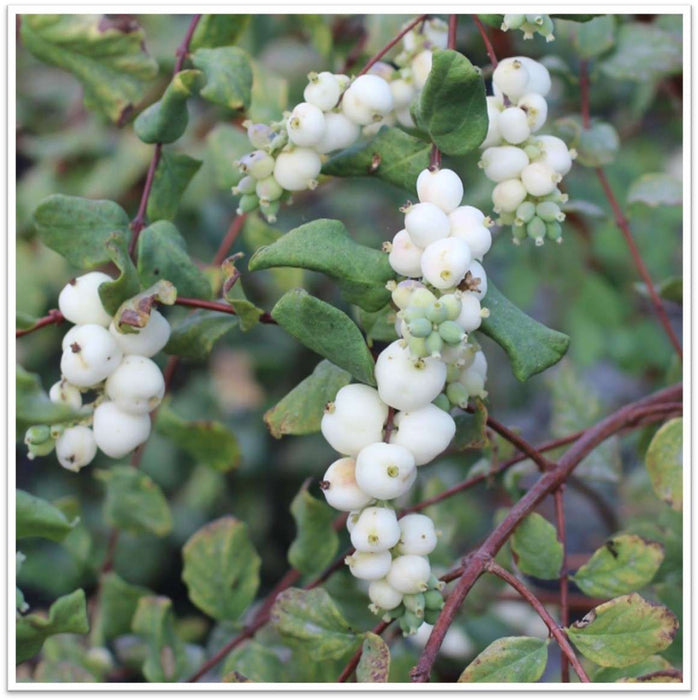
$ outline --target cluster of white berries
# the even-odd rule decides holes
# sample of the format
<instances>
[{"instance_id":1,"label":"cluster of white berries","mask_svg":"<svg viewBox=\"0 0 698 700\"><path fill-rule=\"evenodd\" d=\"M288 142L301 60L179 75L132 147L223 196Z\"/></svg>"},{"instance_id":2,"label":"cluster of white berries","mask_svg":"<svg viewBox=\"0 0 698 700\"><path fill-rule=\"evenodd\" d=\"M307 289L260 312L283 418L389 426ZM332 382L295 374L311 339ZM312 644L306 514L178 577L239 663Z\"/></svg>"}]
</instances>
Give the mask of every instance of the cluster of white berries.
<instances>
[{"instance_id":1,"label":"cluster of white berries","mask_svg":"<svg viewBox=\"0 0 698 700\"><path fill-rule=\"evenodd\" d=\"M274 222L282 201L288 200L292 193L315 188L326 155L354 144L362 134L367 136L377 133L381 126L398 123L406 127L415 127L409 108L425 84L431 68L433 50L446 47L448 30L446 23L438 19L429 19L419 28L413 29L403 37L403 51L395 60L398 68L383 62L376 62L367 73L352 79L345 75L328 72L309 73L309 82L304 91L304 101L285 114L282 121L270 124L245 122L248 137L255 150L243 156L234 164L244 175L232 192L240 196L238 214L258 209L269 221Z\"/></svg>"},{"instance_id":2,"label":"cluster of white berries","mask_svg":"<svg viewBox=\"0 0 698 700\"><path fill-rule=\"evenodd\" d=\"M405 227L388 246L390 264L398 274L411 279L390 283L393 300L398 309L397 331L402 337L380 352L374 369L378 389L359 384L346 385L326 408L321 425L322 434L331 446L344 456L329 465L321 484L329 505L348 512L347 526L356 552L345 560L354 576L370 581L368 593L373 611L399 621L404 634L414 634L423 622L433 623L443 604L440 584L432 573L428 556L437 545L437 533L429 516L413 513L398 519L391 502L407 493L417 477L417 467L428 463L447 449L456 432L455 422L449 411L453 405L465 407L471 396L485 396L486 360L467 334L479 327L483 314L480 302L486 291L486 278L480 262L492 243L485 216L475 208L461 205L463 186L455 171L424 170L416 181L420 202L404 208Z\"/></svg>"},{"instance_id":3,"label":"cluster of white berries","mask_svg":"<svg viewBox=\"0 0 698 700\"><path fill-rule=\"evenodd\" d=\"M76 472L91 462L99 449L112 458L122 458L147 440L151 429L150 412L160 404L165 388L163 376L159 368L150 358L164 347L170 337L170 325L158 311L152 310L147 325L135 333L122 333L101 303L98 287L113 279L102 272L90 272L71 281L62 290L58 299L59 308L66 320L74 324L62 340L61 379L50 388L49 397L53 403L67 405L79 414L78 419L65 424L32 426L25 435L30 457L49 454L55 448L57 459L64 468ZM92 410L83 410L83 395L91 391L95 396L87 406Z\"/></svg>"},{"instance_id":4,"label":"cluster of white berries","mask_svg":"<svg viewBox=\"0 0 698 700\"><path fill-rule=\"evenodd\" d=\"M554 34L554 25L553 21L549 15L543 14L523 15L525 14L505 14L500 28L503 31L515 30L520 29L523 33L523 39L533 39L534 35L538 34L545 38L547 42L551 42L555 39Z\"/></svg>"},{"instance_id":5,"label":"cluster of white berries","mask_svg":"<svg viewBox=\"0 0 698 700\"><path fill-rule=\"evenodd\" d=\"M547 119L547 103L545 98L551 87L550 75L545 66L529 58L520 56L501 60L493 73L493 96L487 97L489 125L486 137L481 146L484 150L479 164L489 179L497 183L492 194L494 211L499 214L498 223L512 226L514 242L518 243L528 237L533 239L537 245L543 245L545 238L561 242L561 223L566 218L559 205L567 202L567 195L560 191L559 184L570 169L577 154L556 136L537 134Z\"/></svg>"}]
</instances>

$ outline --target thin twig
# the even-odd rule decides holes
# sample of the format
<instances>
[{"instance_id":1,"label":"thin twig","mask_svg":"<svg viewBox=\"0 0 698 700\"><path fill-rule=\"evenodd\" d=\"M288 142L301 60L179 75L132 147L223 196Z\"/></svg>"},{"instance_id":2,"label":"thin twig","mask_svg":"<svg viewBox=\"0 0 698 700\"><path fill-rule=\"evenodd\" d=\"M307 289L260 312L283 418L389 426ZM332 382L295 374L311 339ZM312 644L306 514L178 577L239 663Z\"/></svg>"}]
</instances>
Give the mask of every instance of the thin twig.
<instances>
[{"instance_id":1,"label":"thin twig","mask_svg":"<svg viewBox=\"0 0 698 700\"><path fill-rule=\"evenodd\" d=\"M216 311L232 315L237 315L233 307L226 303L209 301L200 299L181 297L176 298L175 305ZM265 312L259 317L259 322L265 324L277 324L269 312Z\"/></svg>"},{"instance_id":2,"label":"thin twig","mask_svg":"<svg viewBox=\"0 0 698 700\"><path fill-rule=\"evenodd\" d=\"M475 24L483 40L491 64L494 69L498 66L498 61L493 47L485 28L477 15L473 14L472 17Z\"/></svg>"},{"instance_id":3,"label":"thin twig","mask_svg":"<svg viewBox=\"0 0 698 700\"><path fill-rule=\"evenodd\" d=\"M561 625L566 628L569 623L569 614L568 591L569 584L568 577L568 562L567 557L568 553L566 533L566 528L564 508L564 483L554 493L555 510L556 518L557 538L562 547L562 558L561 569L559 579L560 592L559 596ZM562 649L561 666L561 679L564 684L570 682L568 657L564 649Z\"/></svg>"},{"instance_id":4,"label":"thin twig","mask_svg":"<svg viewBox=\"0 0 698 700\"><path fill-rule=\"evenodd\" d=\"M369 69L386 54L408 33L418 24L428 18L429 14L423 14L418 17L407 25L381 50L370 59L358 74L357 77L367 73Z\"/></svg>"},{"instance_id":5,"label":"thin twig","mask_svg":"<svg viewBox=\"0 0 698 700\"><path fill-rule=\"evenodd\" d=\"M66 319L58 309L51 309L47 315L37 320L35 324L29 328L16 330L16 338L22 337L42 328L53 324L57 325L62 323Z\"/></svg>"},{"instance_id":6,"label":"thin twig","mask_svg":"<svg viewBox=\"0 0 698 700\"><path fill-rule=\"evenodd\" d=\"M529 458L543 471L548 471L555 467L554 463L545 458L540 452L523 438L492 417L488 415L487 425L513 445L521 452ZM467 411L471 412L475 410L469 407Z\"/></svg>"},{"instance_id":7,"label":"thin twig","mask_svg":"<svg viewBox=\"0 0 698 700\"><path fill-rule=\"evenodd\" d=\"M448 29L448 40L447 47L455 51L456 47L457 28L458 22L458 14L452 14L449 16Z\"/></svg>"},{"instance_id":8,"label":"thin twig","mask_svg":"<svg viewBox=\"0 0 698 700\"><path fill-rule=\"evenodd\" d=\"M522 582L493 560L487 562L486 569L506 582L522 596L540 616L559 645L565 660L570 662L582 682L589 683L590 679L583 668L564 632L537 598ZM563 621L563 626L567 625Z\"/></svg>"},{"instance_id":9,"label":"thin twig","mask_svg":"<svg viewBox=\"0 0 698 700\"><path fill-rule=\"evenodd\" d=\"M225 236L212 260L212 264L215 266L220 266L227 256L228 252L231 248L242 230L247 214L243 213L236 216L232 221Z\"/></svg>"}]
</instances>

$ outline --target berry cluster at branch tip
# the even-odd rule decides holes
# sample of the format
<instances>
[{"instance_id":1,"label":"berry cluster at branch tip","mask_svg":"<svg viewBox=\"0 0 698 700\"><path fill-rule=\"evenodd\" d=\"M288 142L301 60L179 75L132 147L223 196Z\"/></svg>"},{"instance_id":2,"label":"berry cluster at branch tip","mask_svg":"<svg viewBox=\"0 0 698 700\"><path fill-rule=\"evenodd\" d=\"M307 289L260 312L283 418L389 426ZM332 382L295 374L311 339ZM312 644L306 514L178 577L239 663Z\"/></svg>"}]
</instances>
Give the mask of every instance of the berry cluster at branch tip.
<instances>
[{"instance_id":1,"label":"berry cluster at branch tip","mask_svg":"<svg viewBox=\"0 0 698 700\"><path fill-rule=\"evenodd\" d=\"M432 18L405 34L402 40L402 52L393 60L397 67L380 61L375 63L366 74L354 78L326 71L308 74L309 81L304 91L304 101L296 105L281 121L269 124L245 122L249 141L255 149L234 163L244 176L232 190L234 195L240 195L237 214L259 210L268 221L274 222L282 202L289 201L292 193L312 189L317 186L323 162L329 153L350 147L362 136L373 136L384 125L398 124L408 128L416 126L410 114L410 107L425 84L431 68L433 50L447 47L448 25L438 18Z\"/></svg>"},{"instance_id":2,"label":"berry cluster at branch tip","mask_svg":"<svg viewBox=\"0 0 698 700\"><path fill-rule=\"evenodd\" d=\"M528 15L520 14L505 14L500 27L501 31L518 30L522 30L524 39L533 39L535 34L538 34L546 39L547 43L554 41L554 24L552 18L546 14L532 14Z\"/></svg>"},{"instance_id":3,"label":"berry cluster at branch tip","mask_svg":"<svg viewBox=\"0 0 698 700\"><path fill-rule=\"evenodd\" d=\"M376 388L360 384L345 385L327 407L320 426L324 437L342 456L329 466L321 483L327 502L339 510L349 511L347 525L355 552L345 560L354 576L369 581L370 610L389 619L398 619L404 634L415 634L423 622L433 624L443 604L442 585L432 572L428 556L437 545L437 532L429 516L413 513L398 519L392 500L402 498L415 483L418 467L430 462L447 449L457 431L451 408L465 408L472 397L485 398L486 359L472 335L488 312L480 303L486 293L487 279L481 261L491 246L490 221L476 208L461 204L464 187L458 175L450 169L429 169L421 172L416 183L420 202L403 206L404 226L385 247L392 270L405 279L388 282L397 312L396 329L400 337L379 354L375 367Z\"/></svg>"},{"instance_id":4,"label":"berry cluster at branch tip","mask_svg":"<svg viewBox=\"0 0 698 700\"><path fill-rule=\"evenodd\" d=\"M150 413L160 404L165 392L165 383L160 369L150 358L165 346L170 336L170 325L160 313L153 309L146 325L137 332L125 333L119 329L111 315L104 309L99 294L100 285L113 279L102 272L89 272L69 282L60 293L58 300L59 309L67 321L75 324L65 335L62 342L61 379L50 388L49 399L56 404L64 404L77 413L75 419L52 425L35 425L26 430L25 442L29 449L28 458L47 455L55 448L57 459L63 468L77 472L92 461L99 450L113 458L122 458L146 441L151 431ZM90 392L94 398L83 406L83 394Z\"/></svg>"},{"instance_id":5,"label":"berry cluster at branch tip","mask_svg":"<svg viewBox=\"0 0 698 700\"><path fill-rule=\"evenodd\" d=\"M549 72L542 64L529 58L518 56L499 61L492 78L494 95L487 97L489 125L486 137L480 147L484 150L479 164L488 178L496 183L492 196L494 211L499 214L498 224L511 226L514 242L518 244L527 237L533 239L536 245L542 245L546 239L561 242L562 230L560 224L566 217L560 206L569 198L558 188L562 179L570 170L576 154L558 137L536 133L544 126L547 116L547 104L545 97L552 87Z\"/></svg>"}]
</instances>

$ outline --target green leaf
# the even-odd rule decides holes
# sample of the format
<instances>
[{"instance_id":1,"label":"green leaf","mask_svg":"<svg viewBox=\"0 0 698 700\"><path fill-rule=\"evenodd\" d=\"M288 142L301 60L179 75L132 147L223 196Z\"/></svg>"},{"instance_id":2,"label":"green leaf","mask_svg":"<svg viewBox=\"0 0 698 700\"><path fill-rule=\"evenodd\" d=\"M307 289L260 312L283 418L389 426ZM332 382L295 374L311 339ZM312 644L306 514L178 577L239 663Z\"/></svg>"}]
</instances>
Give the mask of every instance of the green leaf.
<instances>
[{"instance_id":1,"label":"green leaf","mask_svg":"<svg viewBox=\"0 0 698 700\"><path fill-rule=\"evenodd\" d=\"M226 472L239 466L241 455L239 444L235 436L226 426L219 422L208 420L198 420L188 421L181 418L167 406L162 406L158 412L156 427L157 431L167 437L176 445L190 455L194 460L220 472Z\"/></svg>"},{"instance_id":2,"label":"green leaf","mask_svg":"<svg viewBox=\"0 0 698 700\"><path fill-rule=\"evenodd\" d=\"M515 529L510 541L511 547L518 568L522 573L542 579L554 579L559 577L563 559L563 545L558 541L555 527L538 513L532 513L523 520L519 526Z\"/></svg>"},{"instance_id":3,"label":"green leaf","mask_svg":"<svg viewBox=\"0 0 698 700\"><path fill-rule=\"evenodd\" d=\"M600 65L601 71L608 76L617 80L629 80L641 83L651 82L662 77L679 73L682 69L682 43L671 33L649 23L634 22L623 24L619 30L614 52Z\"/></svg>"},{"instance_id":4,"label":"green leaf","mask_svg":"<svg viewBox=\"0 0 698 700\"><path fill-rule=\"evenodd\" d=\"M58 194L47 196L39 205L34 214L34 221L38 235L47 246L61 255L71 264L82 269L90 269L110 262L110 256L105 244L112 234L122 237L124 241L128 240L129 220L125 211L116 203L106 200L94 200Z\"/></svg>"},{"instance_id":5,"label":"green leaf","mask_svg":"<svg viewBox=\"0 0 698 700\"><path fill-rule=\"evenodd\" d=\"M149 589L126 582L114 572L111 571L104 575L101 584L101 590L99 618L100 632L104 639L108 640L127 633L131 632L131 624L139 602L142 597L153 595Z\"/></svg>"},{"instance_id":6,"label":"green leaf","mask_svg":"<svg viewBox=\"0 0 698 700\"><path fill-rule=\"evenodd\" d=\"M334 399L339 390L351 381L351 375L327 360L322 360L308 377L303 380L272 408L265 413L264 420L274 438L280 438L284 435L305 435L319 431L325 405Z\"/></svg>"},{"instance_id":7,"label":"green leaf","mask_svg":"<svg viewBox=\"0 0 698 700\"><path fill-rule=\"evenodd\" d=\"M619 150L620 140L616 129L609 123L593 119L589 127L584 128L580 117L575 115L559 119L555 123L555 127L570 147L574 147L578 153L577 162L587 167L597 167L608 164L614 161Z\"/></svg>"},{"instance_id":8,"label":"green leaf","mask_svg":"<svg viewBox=\"0 0 698 700\"><path fill-rule=\"evenodd\" d=\"M288 650L284 647L280 648L280 653L264 644L252 640L233 651L226 659L222 671L223 680L227 682L239 682L236 677L234 681L227 678L233 674L247 678L251 682L258 682L275 683L284 682L288 680L285 676L286 666L283 659L283 653Z\"/></svg>"},{"instance_id":9,"label":"green leaf","mask_svg":"<svg viewBox=\"0 0 698 700\"><path fill-rule=\"evenodd\" d=\"M167 221L157 221L142 231L138 243L138 271L144 288L154 284L160 279L166 279L176 286L178 296L208 299L212 296L211 286L207 277L194 263L187 253L185 240L174 225Z\"/></svg>"},{"instance_id":10,"label":"green leaf","mask_svg":"<svg viewBox=\"0 0 698 700\"><path fill-rule=\"evenodd\" d=\"M549 328L529 317L502 295L489 279L487 294L482 305L490 309L490 316L482 321L481 330L501 346L509 356L514 376L522 382L556 364L565 355L571 338L564 334Z\"/></svg>"},{"instance_id":11,"label":"green leaf","mask_svg":"<svg viewBox=\"0 0 698 700\"><path fill-rule=\"evenodd\" d=\"M202 48L213 48L221 46L227 46L236 44L239 38L249 24L251 16L244 14L213 14L202 16L195 30L190 43L191 50Z\"/></svg>"},{"instance_id":12,"label":"green leaf","mask_svg":"<svg viewBox=\"0 0 698 700\"><path fill-rule=\"evenodd\" d=\"M353 632L328 593L322 588L318 587L308 591L295 588L290 588L284 591L277 597L270 614L271 623L283 636L304 646L315 661L322 661L328 659L338 659L355 650L360 638Z\"/></svg>"},{"instance_id":13,"label":"green leaf","mask_svg":"<svg viewBox=\"0 0 698 700\"><path fill-rule=\"evenodd\" d=\"M332 525L336 514L326 503L311 496L306 482L292 502L290 509L296 524L296 536L289 549L288 554L289 563L303 574L312 574L320 571L330 564L337 551L339 544L339 538Z\"/></svg>"},{"instance_id":14,"label":"green leaf","mask_svg":"<svg viewBox=\"0 0 698 700\"><path fill-rule=\"evenodd\" d=\"M392 342L398 338L395 328L396 312L391 304L387 304L381 309L374 312L367 311L359 307L355 307L355 314L359 325L362 329L366 337L366 342L369 347L373 347L374 341L388 342Z\"/></svg>"},{"instance_id":15,"label":"green leaf","mask_svg":"<svg viewBox=\"0 0 698 700\"><path fill-rule=\"evenodd\" d=\"M340 310L310 295L303 288L286 293L277 303L271 311L271 315L278 324L308 348L349 372L359 381L375 386L373 358L364 341L362 334L354 322Z\"/></svg>"},{"instance_id":16,"label":"green leaf","mask_svg":"<svg viewBox=\"0 0 698 700\"><path fill-rule=\"evenodd\" d=\"M487 426L488 412L484 403L479 398L475 398L475 413L466 413L455 416L456 432L453 440L451 444L451 449L461 451L469 449L481 449L487 447L490 443L487 433Z\"/></svg>"},{"instance_id":17,"label":"green leaf","mask_svg":"<svg viewBox=\"0 0 698 700\"><path fill-rule=\"evenodd\" d=\"M655 655L648 657L637 663L623 668L599 668L593 675L591 680L595 683L605 683L616 682L623 678L640 676L658 671L666 670L671 668L671 664L661 656Z\"/></svg>"},{"instance_id":18,"label":"green leaf","mask_svg":"<svg viewBox=\"0 0 698 700\"><path fill-rule=\"evenodd\" d=\"M172 143L181 137L186 129L189 117L187 103L188 98L198 93L206 82L203 73L198 70L183 70L174 75L171 82L167 87L161 99L146 108L137 118L134 123L134 129L138 137L144 142L149 144L160 143Z\"/></svg>"},{"instance_id":19,"label":"green leaf","mask_svg":"<svg viewBox=\"0 0 698 700\"><path fill-rule=\"evenodd\" d=\"M235 261L239 254L222 261L221 270L225 278L222 287L224 297L231 306L239 320L241 329L244 333L250 330L257 324L264 313L264 311L248 300L241 283L240 278L240 273L237 269Z\"/></svg>"},{"instance_id":20,"label":"green leaf","mask_svg":"<svg viewBox=\"0 0 698 700\"><path fill-rule=\"evenodd\" d=\"M586 59L594 58L601 55L611 49L615 43L615 33L616 21L614 15L606 15L593 18L575 28L573 36L573 42L577 52L581 58Z\"/></svg>"},{"instance_id":21,"label":"green leaf","mask_svg":"<svg viewBox=\"0 0 698 700\"><path fill-rule=\"evenodd\" d=\"M36 15L22 15L20 31L23 46L44 62L68 70L79 80L83 87L85 105L90 109L95 109L106 115L114 122L121 124L125 122L143 96L145 82L157 77L157 62L147 54L144 47L145 33L131 21L126 23L84 14Z\"/></svg>"},{"instance_id":22,"label":"green leaf","mask_svg":"<svg viewBox=\"0 0 698 700\"><path fill-rule=\"evenodd\" d=\"M371 140L358 142L349 148L334 155L323 165L322 172L327 175L342 177L373 176L398 187L416 197L416 180L420 172L428 167L431 148L429 144L406 133L398 128L384 126Z\"/></svg>"},{"instance_id":23,"label":"green leaf","mask_svg":"<svg viewBox=\"0 0 698 700\"><path fill-rule=\"evenodd\" d=\"M551 14L550 17L570 21L581 23L585 23L590 21L599 16L598 14L570 14L563 13L559 14Z\"/></svg>"},{"instance_id":24,"label":"green leaf","mask_svg":"<svg viewBox=\"0 0 698 700\"><path fill-rule=\"evenodd\" d=\"M207 153L206 158L213 168L214 180L217 187L228 190L239 183L244 174L232 164L252 149L245 132L227 123L218 123L206 136Z\"/></svg>"},{"instance_id":25,"label":"green leaf","mask_svg":"<svg viewBox=\"0 0 698 700\"><path fill-rule=\"evenodd\" d=\"M162 596L143 596L138 602L132 622L132 631L145 639L147 646L147 655L143 665L143 674L148 682L172 682L178 680L186 660L184 645L177 635L175 629L175 620L170 599Z\"/></svg>"},{"instance_id":26,"label":"green leaf","mask_svg":"<svg viewBox=\"0 0 698 700\"><path fill-rule=\"evenodd\" d=\"M683 418L675 418L664 424L654 436L647 450L645 461L653 489L657 497L669 504L673 510L681 511L683 503L683 472L682 468L683 438Z\"/></svg>"},{"instance_id":27,"label":"green leaf","mask_svg":"<svg viewBox=\"0 0 698 700\"><path fill-rule=\"evenodd\" d=\"M18 539L26 537L41 537L60 542L68 535L79 522L79 517L70 521L62 511L47 501L32 495L20 489L16 489L16 535Z\"/></svg>"},{"instance_id":28,"label":"green leaf","mask_svg":"<svg viewBox=\"0 0 698 700\"><path fill-rule=\"evenodd\" d=\"M200 48L192 54L191 59L194 65L205 73L207 82L200 94L205 99L234 111L245 109L250 106L253 74L247 54L242 50L235 47L228 46L216 48Z\"/></svg>"},{"instance_id":29,"label":"green leaf","mask_svg":"<svg viewBox=\"0 0 698 700\"><path fill-rule=\"evenodd\" d=\"M210 353L214 344L226 333L238 325L239 321L235 316L215 311L197 310L173 326L170 338L164 349L167 354L196 359L205 359Z\"/></svg>"},{"instance_id":30,"label":"green leaf","mask_svg":"<svg viewBox=\"0 0 698 700\"><path fill-rule=\"evenodd\" d=\"M208 615L218 620L237 620L253 601L259 585L260 558L250 541L246 524L230 516L226 516L208 524L199 530L188 540L183 549L184 564L182 578L187 587L189 597L195 605Z\"/></svg>"},{"instance_id":31,"label":"green leaf","mask_svg":"<svg viewBox=\"0 0 698 700\"><path fill-rule=\"evenodd\" d=\"M85 593L81 588L72 593L58 598L50 607L48 617L37 613L18 617L16 625L16 664L21 663L29 659L39 652L45 640L52 635L64 633L85 634L89 629L87 614Z\"/></svg>"},{"instance_id":32,"label":"green leaf","mask_svg":"<svg viewBox=\"0 0 698 700\"><path fill-rule=\"evenodd\" d=\"M640 661L667 648L673 640L679 625L678 621L671 611L663 605L650 603L637 594L632 594L615 598L593 609L581 620L574 623L566 631L570 639L583 655L603 667L625 667Z\"/></svg>"},{"instance_id":33,"label":"green leaf","mask_svg":"<svg viewBox=\"0 0 698 700\"><path fill-rule=\"evenodd\" d=\"M187 155L173 152L167 149L163 149L154 175L153 184L146 211L147 218L151 221L174 219L183 195L189 184L201 166L202 162Z\"/></svg>"},{"instance_id":34,"label":"green leaf","mask_svg":"<svg viewBox=\"0 0 698 700\"><path fill-rule=\"evenodd\" d=\"M251 96L251 103L248 113L249 118L256 122L272 122L280 119L284 110L286 110L289 103L289 89L287 80L271 70L260 62L252 60L253 82Z\"/></svg>"},{"instance_id":35,"label":"green leaf","mask_svg":"<svg viewBox=\"0 0 698 700\"><path fill-rule=\"evenodd\" d=\"M504 637L493 642L468 665L458 679L458 683L532 683L538 681L542 676L546 666L548 657L548 642L534 637Z\"/></svg>"},{"instance_id":36,"label":"green leaf","mask_svg":"<svg viewBox=\"0 0 698 700\"><path fill-rule=\"evenodd\" d=\"M161 536L168 534L173 526L168 502L159 486L148 476L132 466L114 466L107 470L98 470L95 476L106 484L106 498L104 506L104 516L109 525L138 534L148 532Z\"/></svg>"},{"instance_id":37,"label":"green leaf","mask_svg":"<svg viewBox=\"0 0 698 700\"><path fill-rule=\"evenodd\" d=\"M24 430L32 424L47 424L58 423L76 418L78 414L66 405L52 403L47 394L43 389L38 375L28 372L18 364L16 370L16 415L18 436Z\"/></svg>"},{"instance_id":38,"label":"green leaf","mask_svg":"<svg viewBox=\"0 0 698 700\"><path fill-rule=\"evenodd\" d=\"M358 244L352 240L342 221L326 219L318 219L297 227L270 245L261 248L250 258L248 269L253 271L277 267L297 267L321 272L337 280L347 301L354 303L369 311L376 311L384 307L391 295L385 287L387 281L394 278L395 274L388 262L388 255L372 248Z\"/></svg>"},{"instance_id":39,"label":"green leaf","mask_svg":"<svg viewBox=\"0 0 698 700\"><path fill-rule=\"evenodd\" d=\"M608 540L601 548L597 549L587 563L582 566L571 578L588 596L603 597L613 597L635 591L646 585L652 580L664 557L664 549L660 543L648 541L633 534L622 534Z\"/></svg>"},{"instance_id":40,"label":"green leaf","mask_svg":"<svg viewBox=\"0 0 698 700\"><path fill-rule=\"evenodd\" d=\"M432 66L427 81L420 95L417 109L418 125L427 131L433 142L446 155L462 155L478 147L485 137L488 127L485 86L481 73L463 54L453 50L437 50L433 52Z\"/></svg>"},{"instance_id":41,"label":"green leaf","mask_svg":"<svg viewBox=\"0 0 698 700\"><path fill-rule=\"evenodd\" d=\"M503 22L504 16L503 14L477 14L480 21L487 25L495 28L500 29Z\"/></svg>"},{"instance_id":42,"label":"green leaf","mask_svg":"<svg viewBox=\"0 0 698 700\"><path fill-rule=\"evenodd\" d=\"M389 678L390 666L390 649L384 640L379 636L371 632L366 632L362 648L361 657L356 670L357 682L362 683L387 683Z\"/></svg>"},{"instance_id":43,"label":"green leaf","mask_svg":"<svg viewBox=\"0 0 698 700\"><path fill-rule=\"evenodd\" d=\"M99 295L103 306L111 315L115 314L124 301L138 294L141 289L138 273L129 255L126 242L120 234L112 234L106 239L105 246L109 256L121 273L115 281L102 283L99 288Z\"/></svg>"},{"instance_id":44,"label":"green leaf","mask_svg":"<svg viewBox=\"0 0 698 700\"><path fill-rule=\"evenodd\" d=\"M680 180L665 173L648 173L641 176L630 185L627 197L628 204L641 203L650 207L667 206L680 206L682 202L682 184Z\"/></svg>"}]
</instances>

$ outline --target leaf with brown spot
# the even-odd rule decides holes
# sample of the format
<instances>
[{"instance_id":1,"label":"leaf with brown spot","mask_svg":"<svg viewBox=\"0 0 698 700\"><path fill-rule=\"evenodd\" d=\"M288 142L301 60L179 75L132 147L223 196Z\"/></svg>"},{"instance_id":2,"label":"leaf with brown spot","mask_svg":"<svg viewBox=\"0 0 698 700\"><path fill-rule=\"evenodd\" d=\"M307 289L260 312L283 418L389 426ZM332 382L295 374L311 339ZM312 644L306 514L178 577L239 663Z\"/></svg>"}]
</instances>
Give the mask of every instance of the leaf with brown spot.
<instances>
[{"instance_id":1,"label":"leaf with brown spot","mask_svg":"<svg viewBox=\"0 0 698 700\"><path fill-rule=\"evenodd\" d=\"M115 327L122 333L135 333L137 329L144 328L149 321L151 312L156 303L171 305L176 301L177 291L173 284L166 280L160 280L153 285L139 294L123 302L116 312L114 318Z\"/></svg>"},{"instance_id":2,"label":"leaf with brown spot","mask_svg":"<svg viewBox=\"0 0 698 700\"><path fill-rule=\"evenodd\" d=\"M363 644L361 657L356 670L357 682L362 683L388 683L390 665L390 649L384 640L378 635L372 632L366 632Z\"/></svg>"}]
</instances>

